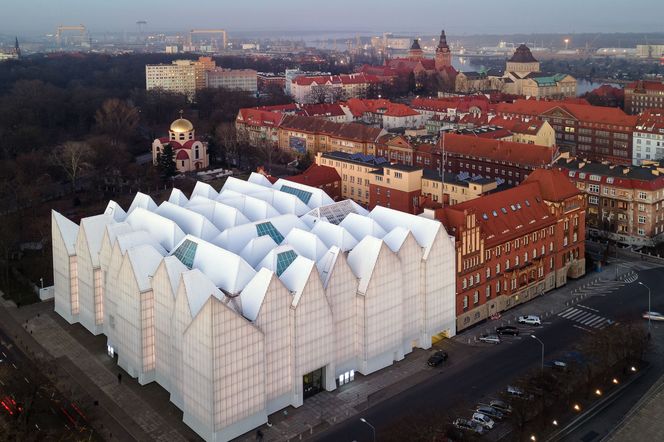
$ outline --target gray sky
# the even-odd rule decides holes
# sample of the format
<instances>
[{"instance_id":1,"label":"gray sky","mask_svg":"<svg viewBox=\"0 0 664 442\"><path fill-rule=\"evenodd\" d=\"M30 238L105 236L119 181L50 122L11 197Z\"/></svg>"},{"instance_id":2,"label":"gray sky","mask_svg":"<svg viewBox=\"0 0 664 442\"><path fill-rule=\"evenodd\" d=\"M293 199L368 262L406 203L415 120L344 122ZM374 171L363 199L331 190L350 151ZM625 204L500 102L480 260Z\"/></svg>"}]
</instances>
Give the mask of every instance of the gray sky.
<instances>
[{"instance_id":1,"label":"gray sky","mask_svg":"<svg viewBox=\"0 0 664 442\"><path fill-rule=\"evenodd\" d=\"M148 20L147 31L184 29L210 27L239 31L258 30L262 31L341 30L408 32L422 34L439 32L442 27L454 35L483 34L598 32L654 32L664 30L664 0L569 0L466 0L265 0L1 0L0 33L11 34L52 32L58 24L85 24L93 34L110 31L136 31L136 20Z\"/></svg>"}]
</instances>

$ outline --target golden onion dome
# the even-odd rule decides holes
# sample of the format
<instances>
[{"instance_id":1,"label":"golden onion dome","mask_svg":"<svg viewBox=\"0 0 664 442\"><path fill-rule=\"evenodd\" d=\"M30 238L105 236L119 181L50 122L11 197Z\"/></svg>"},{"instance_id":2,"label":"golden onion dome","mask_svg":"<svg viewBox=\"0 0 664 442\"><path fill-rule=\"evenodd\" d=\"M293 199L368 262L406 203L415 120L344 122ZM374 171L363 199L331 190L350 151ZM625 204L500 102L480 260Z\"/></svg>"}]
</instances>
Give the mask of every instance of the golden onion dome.
<instances>
[{"instance_id":1,"label":"golden onion dome","mask_svg":"<svg viewBox=\"0 0 664 442\"><path fill-rule=\"evenodd\" d=\"M183 118L179 118L172 123L170 127L170 132L180 133L184 133L193 131L193 124L188 120Z\"/></svg>"}]
</instances>

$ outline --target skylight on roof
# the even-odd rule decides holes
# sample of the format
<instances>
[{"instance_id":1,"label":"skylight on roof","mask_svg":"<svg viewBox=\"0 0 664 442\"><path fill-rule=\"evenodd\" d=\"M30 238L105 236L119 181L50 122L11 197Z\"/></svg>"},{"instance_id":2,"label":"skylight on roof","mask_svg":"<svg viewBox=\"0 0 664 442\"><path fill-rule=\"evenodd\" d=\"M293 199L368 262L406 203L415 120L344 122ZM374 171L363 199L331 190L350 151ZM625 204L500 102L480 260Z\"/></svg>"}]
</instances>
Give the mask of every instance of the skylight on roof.
<instances>
[{"instance_id":1,"label":"skylight on roof","mask_svg":"<svg viewBox=\"0 0 664 442\"><path fill-rule=\"evenodd\" d=\"M174 256L190 269L193 267L193 263L195 256L198 244L188 239L187 239L173 252L173 256Z\"/></svg>"},{"instance_id":2,"label":"skylight on roof","mask_svg":"<svg viewBox=\"0 0 664 442\"><path fill-rule=\"evenodd\" d=\"M510 207L512 211L516 211L517 209L515 205L513 204L511 205L510 206Z\"/></svg>"},{"instance_id":3,"label":"skylight on roof","mask_svg":"<svg viewBox=\"0 0 664 442\"><path fill-rule=\"evenodd\" d=\"M281 275L290 265L297 258L297 254L292 250L289 250L284 252L277 254L277 261L276 272L277 276L281 276Z\"/></svg>"},{"instance_id":4,"label":"skylight on roof","mask_svg":"<svg viewBox=\"0 0 664 442\"><path fill-rule=\"evenodd\" d=\"M484 213L483 212L482 217L484 220L488 220L488 217L486 213Z\"/></svg>"},{"instance_id":5,"label":"skylight on roof","mask_svg":"<svg viewBox=\"0 0 664 442\"><path fill-rule=\"evenodd\" d=\"M525 202L526 206L530 207L530 203L527 199L523 202Z\"/></svg>"},{"instance_id":6,"label":"skylight on roof","mask_svg":"<svg viewBox=\"0 0 664 442\"><path fill-rule=\"evenodd\" d=\"M299 198L303 203L308 204L312 196L311 192L306 191L285 185L282 185L280 191L291 194Z\"/></svg>"},{"instance_id":7,"label":"skylight on roof","mask_svg":"<svg viewBox=\"0 0 664 442\"><path fill-rule=\"evenodd\" d=\"M501 208L501 212L505 214L507 214L507 210L505 208Z\"/></svg>"},{"instance_id":8,"label":"skylight on roof","mask_svg":"<svg viewBox=\"0 0 664 442\"><path fill-rule=\"evenodd\" d=\"M498 215L496 211L494 210L493 209L492 213L494 217L497 217Z\"/></svg>"},{"instance_id":9,"label":"skylight on roof","mask_svg":"<svg viewBox=\"0 0 664 442\"><path fill-rule=\"evenodd\" d=\"M268 222L257 224L256 225L257 236L263 236L268 235L274 240L276 244L281 244L284 240L283 235L276 229L272 223L268 221Z\"/></svg>"}]
</instances>

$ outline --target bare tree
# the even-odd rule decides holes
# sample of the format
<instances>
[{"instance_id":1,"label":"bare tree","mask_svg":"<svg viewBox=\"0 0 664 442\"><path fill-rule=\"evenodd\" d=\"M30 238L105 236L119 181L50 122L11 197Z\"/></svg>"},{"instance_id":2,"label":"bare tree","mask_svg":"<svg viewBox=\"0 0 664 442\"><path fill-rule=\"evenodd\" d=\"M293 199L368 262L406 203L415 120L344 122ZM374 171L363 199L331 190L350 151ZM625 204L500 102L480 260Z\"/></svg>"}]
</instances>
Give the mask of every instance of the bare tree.
<instances>
[{"instance_id":1,"label":"bare tree","mask_svg":"<svg viewBox=\"0 0 664 442\"><path fill-rule=\"evenodd\" d=\"M323 85L316 85L311 87L309 92L306 97L306 100L308 103L317 104L325 103L327 101L330 94L330 87Z\"/></svg>"},{"instance_id":2,"label":"bare tree","mask_svg":"<svg viewBox=\"0 0 664 442\"><path fill-rule=\"evenodd\" d=\"M69 141L56 148L51 155L51 160L53 164L61 168L70 180L73 190L76 191L76 187L77 181L82 171L88 169L90 165L89 161L92 156L92 151L88 144L84 142L73 142Z\"/></svg>"},{"instance_id":3,"label":"bare tree","mask_svg":"<svg viewBox=\"0 0 664 442\"><path fill-rule=\"evenodd\" d=\"M241 150L240 145L248 141L248 135L245 131L237 130L233 123L221 123L216 127L215 132L216 143L221 149L226 163L239 165L241 158Z\"/></svg>"},{"instance_id":4,"label":"bare tree","mask_svg":"<svg viewBox=\"0 0 664 442\"><path fill-rule=\"evenodd\" d=\"M100 109L98 109L95 115L96 124L99 130L110 138L111 144L115 145L122 139L134 134L139 123L139 112L134 106L125 101L115 98L105 100Z\"/></svg>"}]
</instances>

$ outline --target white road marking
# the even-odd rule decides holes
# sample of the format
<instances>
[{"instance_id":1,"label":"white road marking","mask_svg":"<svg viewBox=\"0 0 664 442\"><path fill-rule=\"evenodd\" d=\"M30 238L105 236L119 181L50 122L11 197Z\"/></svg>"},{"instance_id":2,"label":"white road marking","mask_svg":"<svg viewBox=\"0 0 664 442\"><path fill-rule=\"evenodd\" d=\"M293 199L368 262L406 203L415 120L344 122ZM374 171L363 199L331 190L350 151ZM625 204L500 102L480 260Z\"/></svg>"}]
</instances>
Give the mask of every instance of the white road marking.
<instances>
[{"instance_id":1,"label":"white road marking","mask_svg":"<svg viewBox=\"0 0 664 442\"><path fill-rule=\"evenodd\" d=\"M30 384L29 380L25 377L24 376L24 381L25 379L26 383Z\"/></svg>"},{"instance_id":2,"label":"white road marking","mask_svg":"<svg viewBox=\"0 0 664 442\"><path fill-rule=\"evenodd\" d=\"M599 311L599 310L580 304L578 304L578 307L581 307L588 310L598 313Z\"/></svg>"},{"instance_id":3,"label":"white road marking","mask_svg":"<svg viewBox=\"0 0 664 442\"><path fill-rule=\"evenodd\" d=\"M580 326L576 324L573 324L573 327L580 329L584 331L592 333L592 331L591 330L584 327Z\"/></svg>"}]
</instances>

